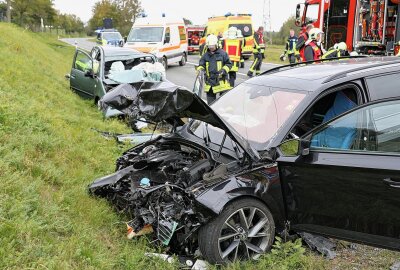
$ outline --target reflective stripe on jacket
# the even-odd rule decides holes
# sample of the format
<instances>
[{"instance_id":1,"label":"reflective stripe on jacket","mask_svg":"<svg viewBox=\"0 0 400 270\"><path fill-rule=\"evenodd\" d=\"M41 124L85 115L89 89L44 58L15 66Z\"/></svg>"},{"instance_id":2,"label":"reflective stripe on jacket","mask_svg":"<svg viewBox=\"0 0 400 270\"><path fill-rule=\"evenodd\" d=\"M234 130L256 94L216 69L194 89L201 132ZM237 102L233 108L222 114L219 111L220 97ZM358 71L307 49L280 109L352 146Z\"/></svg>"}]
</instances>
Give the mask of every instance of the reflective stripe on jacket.
<instances>
[{"instance_id":1,"label":"reflective stripe on jacket","mask_svg":"<svg viewBox=\"0 0 400 270\"><path fill-rule=\"evenodd\" d=\"M241 51L242 41L239 39L228 39L224 41L224 48L223 48L227 53L229 57L232 62L240 62L241 55Z\"/></svg>"},{"instance_id":2,"label":"reflective stripe on jacket","mask_svg":"<svg viewBox=\"0 0 400 270\"><path fill-rule=\"evenodd\" d=\"M287 39L286 46L286 53L289 54L298 54L298 51L296 49L296 45L298 40L297 36L292 36L294 37L290 37Z\"/></svg>"},{"instance_id":3,"label":"reflective stripe on jacket","mask_svg":"<svg viewBox=\"0 0 400 270\"><path fill-rule=\"evenodd\" d=\"M217 49L213 54L208 50L201 58L197 70L205 70L205 92L208 92L212 87L213 93L217 93L222 91L229 90L232 88L229 83L228 78L222 79L220 75L222 69L226 70L226 75L231 70L232 64L227 53L221 49Z\"/></svg>"},{"instance_id":4,"label":"reflective stripe on jacket","mask_svg":"<svg viewBox=\"0 0 400 270\"><path fill-rule=\"evenodd\" d=\"M321 49L320 47L316 45L315 41L311 41L307 46L311 46L311 47L313 50L313 55L314 59L313 59L314 61L317 60L321 59L322 53Z\"/></svg>"},{"instance_id":5,"label":"reflective stripe on jacket","mask_svg":"<svg viewBox=\"0 0 400 270\"><path fill-rule=\"evenodd\" d=\"M305 58L304 49L305 51L305 43L308 39L308 34L307 32L303 32L298 39L298 41L296 45L296 50L298 50L302 61L306 61Z\"/></svg>"}]
</instances>

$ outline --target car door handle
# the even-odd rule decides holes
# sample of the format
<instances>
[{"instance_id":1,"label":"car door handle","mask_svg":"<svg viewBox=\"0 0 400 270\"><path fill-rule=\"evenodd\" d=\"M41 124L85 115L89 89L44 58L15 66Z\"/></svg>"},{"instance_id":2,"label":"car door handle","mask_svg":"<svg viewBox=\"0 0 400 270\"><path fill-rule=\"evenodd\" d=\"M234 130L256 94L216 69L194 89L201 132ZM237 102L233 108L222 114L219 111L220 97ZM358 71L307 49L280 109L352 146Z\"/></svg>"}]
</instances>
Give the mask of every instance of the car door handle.
<instances>
[{"instance_id":1,"label":"car door handle","mask_svg":"<svg viewBox=\"0 0 400 270\"><path fill-rule=\"evenodd\" d=\"M399 188L400 188L400 182L394 181L390 178L387 178L383 179L383 182L390 186L390 187Z\"/></svg>"}]
</instances>

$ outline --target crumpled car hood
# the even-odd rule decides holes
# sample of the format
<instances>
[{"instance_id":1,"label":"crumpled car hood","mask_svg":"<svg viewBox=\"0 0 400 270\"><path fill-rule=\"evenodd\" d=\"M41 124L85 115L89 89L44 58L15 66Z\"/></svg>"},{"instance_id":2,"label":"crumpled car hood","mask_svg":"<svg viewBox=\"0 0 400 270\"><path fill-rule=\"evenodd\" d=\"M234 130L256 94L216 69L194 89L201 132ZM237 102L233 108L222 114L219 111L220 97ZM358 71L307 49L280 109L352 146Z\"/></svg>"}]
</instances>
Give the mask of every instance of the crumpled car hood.
<instances>
[{"instance_id":1,"label":"crumpled car hood","mask_svg":"<svg viewBox=\"0 0 400 270\"><path fill-rule=\"evenodd\" d=\"M224 130L229 137L237 143L248 154L251 159L256 160L260 159L257 151L252 148L245 138L244 138L205 103L199 96L185 88L176 85L170 82L144 82L136 85L124 84L120 85L111 91L104 95L100 103L103 108L110 106L127 114L138 118L143 117L151 121L158 122L165 121L180 125L184 124L181 118L189 118L202 121Z\"/></svg>"}]
</instances>

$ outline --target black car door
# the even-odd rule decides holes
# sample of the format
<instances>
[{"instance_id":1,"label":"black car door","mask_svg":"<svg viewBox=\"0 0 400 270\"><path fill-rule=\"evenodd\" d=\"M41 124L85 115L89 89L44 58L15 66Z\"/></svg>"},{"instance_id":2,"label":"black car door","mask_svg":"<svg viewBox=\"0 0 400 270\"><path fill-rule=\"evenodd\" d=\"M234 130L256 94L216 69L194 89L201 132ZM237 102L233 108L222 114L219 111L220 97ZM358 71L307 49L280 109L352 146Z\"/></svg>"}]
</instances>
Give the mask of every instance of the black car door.
<instances>
[{"instance_id":1,"label":"black car door","mask_svg":"<svg viewBox=\"0 0 400 270\"><path fill-rule=\"evenodd\" d=\"M400 100L393 100L363 106L327 123L310 134L306 135L307 139L303 139L309 147L303 151L303 155L283 156L277 159L286 202L287 217L291 224L293 229L313 232L385 247L400 249Z\"/></svg>"}]
</instances>

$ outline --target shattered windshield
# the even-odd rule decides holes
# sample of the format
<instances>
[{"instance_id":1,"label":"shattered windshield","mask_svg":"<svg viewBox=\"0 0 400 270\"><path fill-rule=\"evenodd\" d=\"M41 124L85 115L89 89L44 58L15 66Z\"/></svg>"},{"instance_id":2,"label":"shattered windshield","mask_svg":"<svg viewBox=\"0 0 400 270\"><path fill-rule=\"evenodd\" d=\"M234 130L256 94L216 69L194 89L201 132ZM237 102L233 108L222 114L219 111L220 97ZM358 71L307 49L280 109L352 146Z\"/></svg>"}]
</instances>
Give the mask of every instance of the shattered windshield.
<instances>
[{"instance_id":1,"label":"shattered windshield","mask_svg":"<svg viewBox=\"0 0 400 270\"><path fill-rule=\"evenodd\" d=\"M288 118L307 94L307 92L294 90L255 85L243 83L233 90L228 92L214 103L211 107L218 114L236 130L239 134L245 138L257 149L257 145L262 145L272 138L277 131ZM193 133L202 138L202 130L197 130ZM216 130L213 126L211 129Z\"/></svg>"},{"instance_id":2,"label":"shattered windshield","mask_svg":"<svg viewBox=\"0 0 400 270\"><path fill-rule=\"evenodd\" d=\"M118 40L122 39L122 38L121 34L116 32L112 32L108 33L104 32L103 35L103 39L108 40Z\"/></svg>"},{"instance_id":3,"label":"shattered windshield","mask_svg":"<svg viewBox=\"0 0 400 270\"><path fill-rule=\"evenodd\" d=\"M133 27L127 39L128 42L161 42L162 40L164 27L136 27L134 29Z\"/></svg>"}]
</instances>

